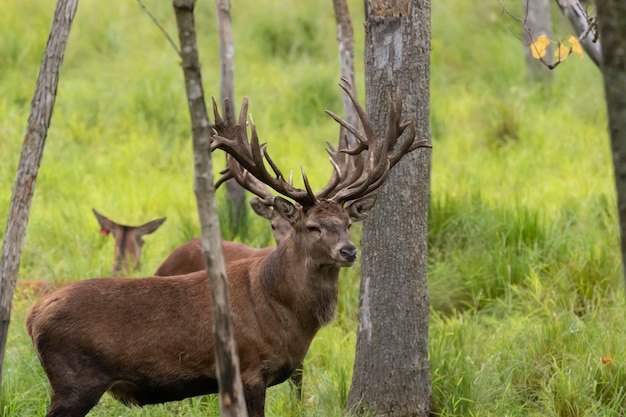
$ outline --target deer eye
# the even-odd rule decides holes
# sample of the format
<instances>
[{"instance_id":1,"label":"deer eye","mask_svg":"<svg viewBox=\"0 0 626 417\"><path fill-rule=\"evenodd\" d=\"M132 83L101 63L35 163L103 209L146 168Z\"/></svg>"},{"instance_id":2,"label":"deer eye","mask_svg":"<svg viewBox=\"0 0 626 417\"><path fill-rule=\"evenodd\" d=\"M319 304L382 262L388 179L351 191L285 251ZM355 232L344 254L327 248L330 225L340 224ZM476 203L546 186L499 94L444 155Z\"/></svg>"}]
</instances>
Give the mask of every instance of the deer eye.
<instances>
[{"instance_id":1,"label":"deer eye","mask_svg":"<svg viewBox=\"0 0 626 417\"><path fill-rule=\"evenodd\" d=\"M321 232L321 228L319 226L315 225L311 225L307 226L307 231L310 232L314 232L319 233Z\"/></svg>"}]
</instances>

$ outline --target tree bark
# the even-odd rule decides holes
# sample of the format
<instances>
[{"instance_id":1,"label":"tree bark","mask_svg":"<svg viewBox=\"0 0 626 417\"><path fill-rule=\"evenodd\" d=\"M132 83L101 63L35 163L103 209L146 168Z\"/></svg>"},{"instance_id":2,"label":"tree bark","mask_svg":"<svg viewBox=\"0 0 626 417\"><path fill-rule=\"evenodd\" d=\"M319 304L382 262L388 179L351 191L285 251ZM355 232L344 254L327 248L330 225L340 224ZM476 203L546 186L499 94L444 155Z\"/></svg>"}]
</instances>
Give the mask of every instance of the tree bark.
<instances>
[{"instance_id":1,"label":"tree bark","mask_svg":"<svg viewBox=\"0 0 626 417\"><path fill-rule=\"evenodd\" d=\"M595 29L590 25L589 20L584 8L578 0L556 0L557 3L563 15L568 18L579 39L581 45L585 51L597 66L600 67L602 62L602 49L600 43L595 38Z\"/></svg>"},{"instance_id":2,"label":"tree bark","mask_svg":"<svg viewBox=\"0 0 626 417\"><path fill-rule=\"evenodd\" d=\"M234 114L234 49L231 26L230 0L216 0L217 16L219 31L219 37L221 64L221 94L222 108L227 99L230 104L232 114ZM234 179L230 179L226 183L227 194L231 209L230 226L231 234L236 235L242 222L246 196L245 191ZM222 114L226 114L226 109L222 109Z\"/></svg>"},{"instance_id":3,"label":"tree bark","mask_svg":"<svg viewBox=\"0 0 626 417\"><path fill-rule=\"evenodd\" d=\"M601 68L604 80L607 109L617 195L618 214L620 226L622 265L626 265L626 2L619 0L596 0L602 49L601 51L603 59ZM624 279L626 283L626 272L623 266Z\"/></svg>"},{"instance_id":4,"label":"tree bark","mask_svg":"<svg viewBox=\"0 0 626 417\"><path fill-rule=\"evenodd\" d=\"M539 36L543 35L552 40L553 36L550 4L550 0L521 0L523 5L524 13L524 24L529 29L533 39L530 39L528 33L524 32L525 45L530 45L531 42L536 41ZM552 71L532 56L531 49L525 46L525 56L528 81L549 83L553 78ZM551 45L547 50L547 56L552 57L552 49Z\"/></svg>"},{"instance_id":5,"label":"tree bark","mask_svg":"<svg viewBox=\"0 0 626 417\"><path fill-rule=\"evenodd\" d=\"M29 217L29 212L35 185L56 98L60 72L71 27L78 5L78 0L58 0L50 33L38 77L19 162L10 206L0 265L0 387L2 383L2 370L11 312L12 300L20 263L24 239Z\"/></svg>"},{"instance_id":6,"label":"tree bark","mask_svg":"<svg viewBox=\"0 0 626 417\"><path fill-rule=\"evenodd\" d=\"M348 5L346 0L333 0L333 4L337 27L337 37L339 53L340 71L341 77L347 79L352 86L353 90L356 94L356 87L354 65L354 34L350 17ZM360 122L355 109L347 95L342 95L342 101L344 113L344 119L354 126L359 126ZM355 142L354 134L345 131L348 145L353 145Z\"/></svg>"},{"instance_id":7,"label":"tree bark","mask_svg":"<svg viewBox=\"0 0 626 417\"><path fill-rule=\"evenodd\" d=\"M430 373L428 359L428 331L429 297L427 287L427 238L431 153L429 149L418 149L405 157L394 168L386 182L379 190L377 204L363 226L359 323L354 371L348 401L349 409L374 415L413 416L428 416L431 391ZM403 118L415 115L418 139L430 139L429 114L430 44L430 0L377 1L371 0L366 3L365 48L365 79L367 111L379 135L384 134L387 110L386 97L387 91L394 93L399 85L403 95Z\"/></svg>"},{"instance_id":8,"label":"tree bark","mask_svg":"<svg viewBox=\"0 0 626 417\"><path fill-rule=\"evenodd\" d=\"M214 195L213 174L209 148L214 132L209 123L204 99L193 12L196 0L173 0L179 35L181 55L193 136L194 170L194 188L202 232L202 249L207 269L208 283L211 288L214 324L214 340L219 388L219 401L222 416L247 416L243 387L240 372L240 367L234 337L225 264L221 247L221 236Z\"/></svg>"}]
</instances>

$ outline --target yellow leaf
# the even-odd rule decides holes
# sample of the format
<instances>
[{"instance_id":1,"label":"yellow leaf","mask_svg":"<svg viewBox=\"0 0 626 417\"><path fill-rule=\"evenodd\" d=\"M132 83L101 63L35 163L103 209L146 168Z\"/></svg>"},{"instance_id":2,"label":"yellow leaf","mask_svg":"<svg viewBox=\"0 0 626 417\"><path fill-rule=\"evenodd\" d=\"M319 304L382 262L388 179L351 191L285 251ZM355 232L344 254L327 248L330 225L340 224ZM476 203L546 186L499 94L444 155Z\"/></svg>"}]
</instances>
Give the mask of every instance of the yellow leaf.
<instances>
[{"instance_id":1,"label":"yellow leaf","mask_svg":"<svg viewBox=\"0 0 626 417\"><path fill-rule=\"evenodd\" d=\"M535 42L530 43L530 48L533 58L537 60L545 56L546 50L550 43L550 41L545 35L540 35Z\"/></svg>"},{"instance_id":2,"label":"yellow leaf","mask_svg":"<svg viewBox=\"0 0 626 417\"><path fill-rule=\"evenodd\" d=\"M557 61L563 61L568 57L571 52L570 53L570 48L567 47L561 43L560 42L554 56Z\"/></svg>"},{"instance_id":3,"label":"yellow leaf","mask_svg":"<svg viewBox=\"0 0 626 417\"><path fill-rule=\"evenodd\" d=\"M571 46L572 52L579 54L581 59L583 58L583 53L582 48L577 38L571 35L567 38Z\"/></svg>"}]
</instances>

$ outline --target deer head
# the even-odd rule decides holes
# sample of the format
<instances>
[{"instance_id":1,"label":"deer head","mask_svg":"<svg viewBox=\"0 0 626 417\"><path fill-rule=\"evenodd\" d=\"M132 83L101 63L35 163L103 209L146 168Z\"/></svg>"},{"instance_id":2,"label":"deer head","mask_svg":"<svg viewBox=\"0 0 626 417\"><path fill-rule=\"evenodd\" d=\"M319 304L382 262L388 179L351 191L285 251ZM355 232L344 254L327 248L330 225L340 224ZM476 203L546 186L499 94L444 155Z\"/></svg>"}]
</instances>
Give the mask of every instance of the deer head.
<instances>
[{"instance_id":1,"label":"deer head","mask_svg":"<svg viewBox=\"0 0 626 417\"><path fill-rule=\"evenodd\" d=\"M126 274L130 273L131 269L139 270L142 248L144 243L143 236L154 232L163 224L166 219L165 217L154 220L138 226L131 226L119 224L101 214L94 209L92 209L101 227L100 233L105 236L113 234L115 241L115 256L111 274L113 277L123 271Z\"/></svg>"}]
</instances>

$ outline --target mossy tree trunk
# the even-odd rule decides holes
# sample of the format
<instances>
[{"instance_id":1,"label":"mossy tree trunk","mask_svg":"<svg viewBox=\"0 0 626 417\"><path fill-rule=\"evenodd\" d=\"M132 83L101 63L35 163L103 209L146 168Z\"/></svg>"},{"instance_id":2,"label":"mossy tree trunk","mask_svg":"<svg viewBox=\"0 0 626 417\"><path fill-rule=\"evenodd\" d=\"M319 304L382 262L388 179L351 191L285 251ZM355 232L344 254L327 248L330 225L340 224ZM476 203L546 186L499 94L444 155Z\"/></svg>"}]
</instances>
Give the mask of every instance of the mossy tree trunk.
<instances>
[{"instance_id":1,"label":"mossy tree trunk","mask_svg":"<svg viewBox=\"0 0 626 417\"><path fill-rule=\"evenodd\" d=\"M2 369L10 319L13 295L17 278L33 194L55 102L61 67L71 27L78 5L78 0L58 0L50 34L44 54L34 94L19 162L9 211L0 264L0 388L2 384Z\"/></svg>"},{"instance_id":2,"label":"mossy tree trunk","mask_svg":"<svg viewBox=\"0 0 626 417\"><path fill-rule=\"evenodd\" d=\"M394 168L384 185L379 189L377 203L363 226L359 322L354 370L348 401L348 408L361 413L399 417L428 415L431 392L431 385L428 358L428 332L429 298L427 287L427 243L431 150L420 148L403 158ZM368 0L366 4L365 49L365 73L366 109L379 135L383 135L386 125L388 91L395 95L397 86L401 89L403 100L403 118L416 117L417 140L430 139L429 111L430 51L431 47L430 0L404 0L396 1Z\"/></svg>"},{"instance_id":3,"label":"mossy tree trunk","mask_svg":"<svg viewBox=\"0 0 626 417\"><path fill-rule=\"evenodd\" d=\"M604 80L611 145L617 194L618 214L620 226L622 264L626 266L626 3L622 0L596 0L600 32L602 64L601 68ZM626 281L626 268L623 268L625 283Z\"/></svg>"}]
</instances>

